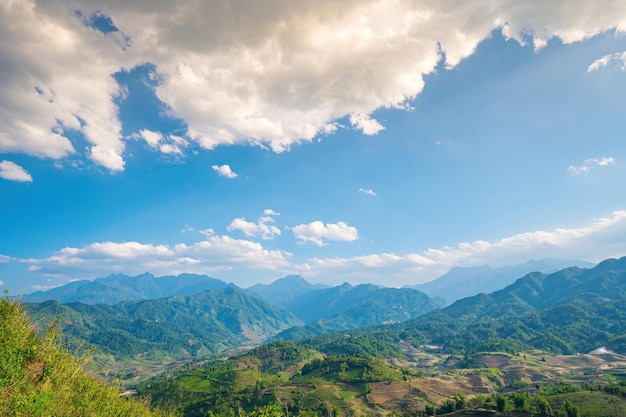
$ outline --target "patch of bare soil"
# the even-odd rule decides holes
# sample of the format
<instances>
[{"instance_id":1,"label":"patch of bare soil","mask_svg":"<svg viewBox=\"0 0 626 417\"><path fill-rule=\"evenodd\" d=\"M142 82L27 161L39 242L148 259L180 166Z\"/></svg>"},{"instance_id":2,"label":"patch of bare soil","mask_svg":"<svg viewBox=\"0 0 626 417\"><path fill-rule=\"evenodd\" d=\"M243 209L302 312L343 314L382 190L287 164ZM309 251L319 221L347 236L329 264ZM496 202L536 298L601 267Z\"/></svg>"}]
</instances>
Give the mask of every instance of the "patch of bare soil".
<instances>
[{"instance_id":1,"label":"patch of bare soil","mask_svg":"<svg viewBox=\"0 0 626 417\"><path fill-rule=\"evenodd\" d=\"M403 381L394 381L390 383L382 382L371 383L370 385L372 392L368 395L368 399L372 402L379 404L384 404L390 401L402 399L408 395L419 396L419 391L412 388L410 383Z\"/></svg>"},{"instance_id":2,"label":"patch of bare soil","mask_svg":"<svg viewBox=\"0 0 626 417\"><path fill-rule=\"evenodd\" d=\"M511 366L513 363L509 357L502 355L491 354L489 355L480 355L476 357L476 362L485 364L489 368L497 368L502 369Z\"/></svg>"}]
</instances>

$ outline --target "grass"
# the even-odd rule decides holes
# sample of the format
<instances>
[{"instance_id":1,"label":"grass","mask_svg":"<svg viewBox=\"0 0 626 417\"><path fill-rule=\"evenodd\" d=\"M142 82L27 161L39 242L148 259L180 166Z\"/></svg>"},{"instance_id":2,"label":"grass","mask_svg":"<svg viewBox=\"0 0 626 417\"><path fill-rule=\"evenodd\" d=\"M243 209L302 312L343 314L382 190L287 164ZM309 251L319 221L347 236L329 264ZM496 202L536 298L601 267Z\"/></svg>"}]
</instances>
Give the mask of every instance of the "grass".
<instances>
[{"instance_id":1,"label":"grass","mask_svg":"<svg viewBox=\"0 0 626 417\"><path fill-rule=\"evenodd\" d=\"M151 409L139 399L125 399L120 397L119 387L113 387L89 377L84 371L85 358L78 358L59 346L57 342L60 336L53 326L47 329L44 336L39 336L39 332L18 302L9 298L5 292L5 297L0 299L0 416L86 416L103 417L132 416L145 417L166 415L166 413Z\"/></svg>"},{"instance_id":2,"label":"grass","mask_svg":"<svg viewBox=\"0 0 626 417\"><path fill-rule=\"evenodd\" d=\"M579 408L581 416L626 416L626 399L599 392L579 392L555 395L548 397L549 402L554 410L560 409L565 400L569 400L573 405Z\"/></svg>"}]
</instances>

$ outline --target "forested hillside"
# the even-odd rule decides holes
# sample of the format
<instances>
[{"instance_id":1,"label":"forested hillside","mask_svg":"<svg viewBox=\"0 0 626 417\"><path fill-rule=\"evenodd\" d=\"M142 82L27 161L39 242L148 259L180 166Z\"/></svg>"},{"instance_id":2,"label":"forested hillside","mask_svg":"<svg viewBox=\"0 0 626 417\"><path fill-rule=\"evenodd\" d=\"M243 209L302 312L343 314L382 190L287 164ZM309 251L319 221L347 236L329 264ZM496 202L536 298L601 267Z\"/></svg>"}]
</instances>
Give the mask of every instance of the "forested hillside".
<instances>
[{"instance_id":1,"label":"forested hillside","mask_svg":"<svg viewBox=\"0 0 626 417\"><path fill-rule=\"evenodd\" d=\"M140 355L146 359L172 360L193 356L219 353L231 348L257 344L285 329L301 323L288 312L275 308L259 299L250 296L242 290L234 288L222 288L204 292L190 297L178 296L155 300L127 301L112 305L90 305L79 303L62 304L55 301L25 305L34 318L46 322L57 316L61 317L60 326L66 336L77 342L95 346L99 352L110 354L119 360L131 358Z\"/></svg>"}]
</instances>

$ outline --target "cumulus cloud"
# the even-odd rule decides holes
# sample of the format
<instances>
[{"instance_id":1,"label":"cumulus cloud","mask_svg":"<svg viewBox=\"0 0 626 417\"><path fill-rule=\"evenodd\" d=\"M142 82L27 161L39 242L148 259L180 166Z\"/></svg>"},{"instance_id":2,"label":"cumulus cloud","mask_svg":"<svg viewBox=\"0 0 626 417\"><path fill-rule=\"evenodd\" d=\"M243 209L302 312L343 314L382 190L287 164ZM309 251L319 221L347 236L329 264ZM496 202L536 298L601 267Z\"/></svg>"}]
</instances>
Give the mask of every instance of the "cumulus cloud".
<instances>
[{"instance_id":1,"label":"cumulus cloud","mask_svg":"<svg viewBox=\"0 0 626 417\"><path fill-rule=\"evenodd\" d=\"M526 262L530 259L552 258L597 261L610 257L620 257L626 255L626 245L620 237L626 232L626 211L616 211L610 216L597 219L587 226L575 228L559 228L548 231L537 231L518 234L492 242L481 240L460 243L455 247L430 248L420 253L398 254L388 253L342 258L313 258L303 263L294 266L294 270L306 276L323 278L340 275L344 280L350 280L354 283L375 282L397 286L425 282L441 276L454 266L475 266L487 264L495 266L513 265Z\"/></svg>"},{"instance_id":2,"label":"cumulus cloud","mask_svg":"<svg viewBox=\"0 0 626 417\"><path fill-rule=\"evenodd\" d=\"M273 239L276 236L281 234L281 230L272 224L275 220L270 216L276 216L279 214L270 209L264 211L264 216L260 217L256 223L247 221L245 218L237 218L233 220L227 228L228 232L238 230L248 237L259 236L265 240Z\"/></svg>"},{"instance_id":3,"label":"cumulus cloud","mask_svg":"<svg viewBox=\"0 0 626 417\"><path fill-rule=\"evenodd\" d=\"M0 44L0 66L4 69L0 81L0 88L3 92L0 102L0 152L21 152L41 157L60 158L78 152L66 134L72 130L82 132L89 145L84 153L96 163L114 171L124 170L122 155L125 147L120 135L121 128L114 100L122 91L111 75L120 70L124 62L123 52L117 44L104 34L85 25L72 12L68 4L59 3L55 5L37 4L33 1L0 3L0 37L6 41Z\"/></svg>"},{"instance_id":4,"label":"cumulus cloud","mask_svg":"<svg viewBox=\"0 0 626 417\"><path fill-rule=\"evenodd\" d=\"M319 246L323 246L325 244L324 240L341 241L355 241L358 237L358 232L356 228L348 225L344 222L339 222L335 224L329 223L325 224L320 221L315 221L308 224L303 224L293 227L292 230L297 239L303 243L307 242L311 242Z\"/></svg>"},{"instance_id":5,"label":"cumulus cloud","mask_svg":"<svg viewBox=\"0 0 626 417\"><path fill-rule=\"evenodd\" d=\"M605 68L612 67L616 68L621 71L626 71L626 51L622 52L611 54L606 55L596 60L587 68L587 72L591 72L599 70Z\"/></svg>"},{"instance_id":6,"label":"cumulus cloud","mask_svg":"<svg viewBox=\"0 0 626 417\"><path fill-rule=\"evenodd\" d=\"M369 116L358 113L351 114L349 119L351 124L356 128L362 131L366 135L375 135L385 128L377 121Z\"/></svg>"},{"instance_id":7,"label":"cumulus cloud","mask_svg":"<svg viewBox=\"0 0 626 417\"><path fill-rule=\"evenodd\" d=\"M231 170L230 166L226 164L226 165L214 165L213 164L212 169L217 172L219 176L224 177L231 179L237 178L238 174L237 174Z\"/></svg>"},{"instance_id":8,"label":"cumulus cloud","mask_svg":"<svg viewBox=\"0 0 626 417\"><path fill-rule=\"evenodd\" d=\"M370 189L368 189L360 188L359 191L361 193L372 196L375 196L376 194L377 193Z\"/></svg>"},{"instance_id":9,"label":"cumulus cloud","mask_svg":"<svg viewBox=\"0 0 626 417\"><path fill-rule=\"evenodd\" d=\"M582 165L576 166L569 166L567 171L571 176L575 176L586 175L595 167L605 167L614 163L614 158L610 157L606 157L600 159L596 158L584 160Z\"/></svg>"},{"instance_id":10,"label":"cumulus cloud","mask_svg":"<svg viewBox=\"0 0 626 417\"><path fill-rule=\"evenodd\" d=\"M177 274L185 272L204 273L234 269L251 269L274 270L288 265L289 252L265 249L259 243L224 236L212 235L203 240L189 245L180 243L173 246L146 244L135 242L103 242L93 243L82 248L66 247L46 258L22 260L32 265L38 273L51 276L92 278L114 272L136 274L148 271L157 274Z\"/></svg>"},{"instance_id":11,"label":"cumulus cloud","mask_svg":"<svg viewBox=\"0 0 626 417\"><path fill-rule=\"evenodd\" d=\"M168 245L133 242L98 242L79 248L69 247L58 250L49 257L38 259L17 259L0 254L0 263L24 263L32 274L58 280L94 278L112 273L140 274L147 270L160 276L187 272L204 274L217 272L230 273L237 271L238 280L246 280L245 271L258 278L260 272L277 274L298 273L314 281L334 284L349 281L355 284L366 282L395 286L425 282L441 276L455 266L475 266L488 264L494 267L524 263L531 259L551 258L583 260L597 262L610 257L618 258L626 255L626 243L623 238L626 233L626 211L616 211L609 216L595 219L582 226L520 233L493 241L477 240L439 248L429 248L411 253L399 254L387 252L346 257L312 258L302 261L293 259L293 255L287 251L267 248L256 242L217 234L211 229L204 231L205 238L197 242ZM350 227L344 224L326 225L314 222L300 229L304 240L320 245L329 234L335 239L352 240L357 237L356 229L352 232L346 232Z\"/></svg>"},{"instance_id":12,"label":"cumulus cloud","mask_svg":"<svg viewBox=\"0 0 626 417\"><path fill-rule=\"evenodd\" d=\"M141 138L153 149L158 150L164 154L169 154L182 155L183 153L182 148L186 147L189 145L188 141L181 137L174 135L169 135L166 137L160 132L156 132L145 129L141 129L138 134L131 135L131 138Z\"/></svg>"},{"instance_id":13,"label":"cumulus cloud","mask_svg":"<svg viewBox=\"0 0 626 417\"><path fill-rule=\"evenodd\" d=\"M449 69L473 53L479 43L498 27L507 38L523 43L531 40L537 51L555 36L565 43L580 41L610 29L626 30L626 5L622 2L601 3L590 0L563 0L523 4L513 0L493 1L364 0L307 2L280 0L252 8L247 1L106 2L96 10L89 0L62 0L51 2L28 0L0 4L0 66L4 69L0 81L0 152L18 152L55 159L81 153L112 171L123 171L125 146L116 100L125 94L112 75L148 63L154 65L155 94L164 104L168 115L182 120L188 128L184 136L207 149L220 145L252 143L279 152L337 129L336 120L349 115L352 125L367 134L377 134L384 127L370 116L378 108L402 108L424 89L423 75L433 72L442 58ZM83 134L89 146L80 149L68 133L73 130ZM160 152L176 154L183 149L171 142L160 143Z\"/></svg>"},{"instance_id":14,"label":"cumulus cloud","mask_svg":"<svg viewBox=\"0 0 626 417\"><path fill-rule=\"evenodd\" d=\"M0 178L13 181L22 182L32 182L33 178L25 169L11 161L4 160L0 162Z\"/></svg>"}]
</instances>

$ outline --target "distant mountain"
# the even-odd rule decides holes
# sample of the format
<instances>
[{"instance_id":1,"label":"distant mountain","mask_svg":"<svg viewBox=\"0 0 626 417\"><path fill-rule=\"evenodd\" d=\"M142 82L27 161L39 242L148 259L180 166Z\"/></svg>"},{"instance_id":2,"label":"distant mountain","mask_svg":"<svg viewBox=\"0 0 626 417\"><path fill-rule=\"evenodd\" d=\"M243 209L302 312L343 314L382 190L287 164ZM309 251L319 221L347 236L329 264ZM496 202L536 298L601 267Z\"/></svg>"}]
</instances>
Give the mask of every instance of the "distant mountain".
<instances>
[{"instance_id":1,"label":"distant mountain","mask_svg":"<svg viewBox=\"0 0 626 417\"><path fill-rule=\"evenodd\" d=\"M137 276L130 276L122 274L114 274L104 278L99 278L92 281L84 280L73 282L44 292L40 291L29 294L23 297L23 302L38 303L50 300L54 300L64 303L79 302L92 305L99 304L115 304L121 301L128 300L156 299L170 297L176 295L194 295L212 289L231 287L237 287L233 284L203 275L187 274L182 274L175 276L156 277L149 273L145 273Z\"/></svg>"},{"instance_id":2,"label":"distant mountain","mask_svg":"<svg viewBox=\"0 0 626 417\"><path fill-rule=\"evenodd\" d=\"M607 259L591 269L572 267L550 274L530 273L504 289L488 294L480 294L460 300L441 310L434 311L400 325L405 333L420 333L431 343L442 345L450 351L479 350L501 350L525 348L544 349L559 353L573 353L583 351L598 344L617 347L626 354L626 323L626 257L619 259Z\"/></svg>"},{"instance_id":3,"label":"distant mountain","mask_svg":"<svg viewBox=\"0 0 626 417\"><path fill-rule=\"evenodd\" d=\"M62 304L56 301L24 305L37 322L49 322L55 317L61 317L60 327L64 335L80 342L95 346L102 352L113 355L117 359L144 356L152 359L165 358L173 359L218 352L232 348L257 344L282 331L301 322L288 312L278 309L240 289L231 287L211 290L191 296L177 296L161 299L134 301L124 301L114 305L91 305L80 303Z\"/></svg>"},{"instance_id":4,"label":"distant mountain","mask_svg":"<svg viewBox=\"0 0 626 417\"><path fill-rule=\"evenodd\" d=\"M593 268L588 269L575 267L567 268L551 274L545 274L537 272L530 273L503 289L489 294L481 294L457 301L441 311L454 318L490 317L495 318L510 316L520 316L524 314L555 307L577 301L581 302L590 303L608 300L626 300L626 257L618 259L605 260Z\"/></svg>"},{"instance_id":5,"label":"distant mountain","mask_svg":"<svg viewBox=\"0 0 626 417\"><path fill-rule=\"evenodd\" d=\"M417 289L434 298L441 297L447 306L455 301L481 293L490 293L502 289L531 272L552 273L570 267L591 268L594 264L583 261L566 261L551 259L544 259L540 260L533 260L520 265L492 268L488 265L473 267L454 267L446 274L432 281L406 287Z\"/></svg>"},{"instance_id":6,"label":"distant mountain","mask_svg":"<svg viewBox=\"0 0 626 417\"><path fill-rule=\"evenodd\" d=\"M370 284L363 284L355 286L346 283L340 286L313 291L294 298L286 307L290 311L307 325L290 329L276 337L288 340L294 340L335 331L385 323L401 322L418 316L438 308L437 304L425 294L417 290L406 288L383 288Z\"/></svg>"},{"instance_id":7,"label":"distant mountain","mask_svg":"<svg viewBox=\"0 0 626 417\"><path fill-rule=\"evenodd\" d=\"M264 284L258 283L246 289L251 293L257 295L274 304L287 308L295 302L313 291L328 288L328 286L321 284L312 284L307 281L298 275L291 275L278 279L270 284Z\"/></svg>"}]
</instances>

